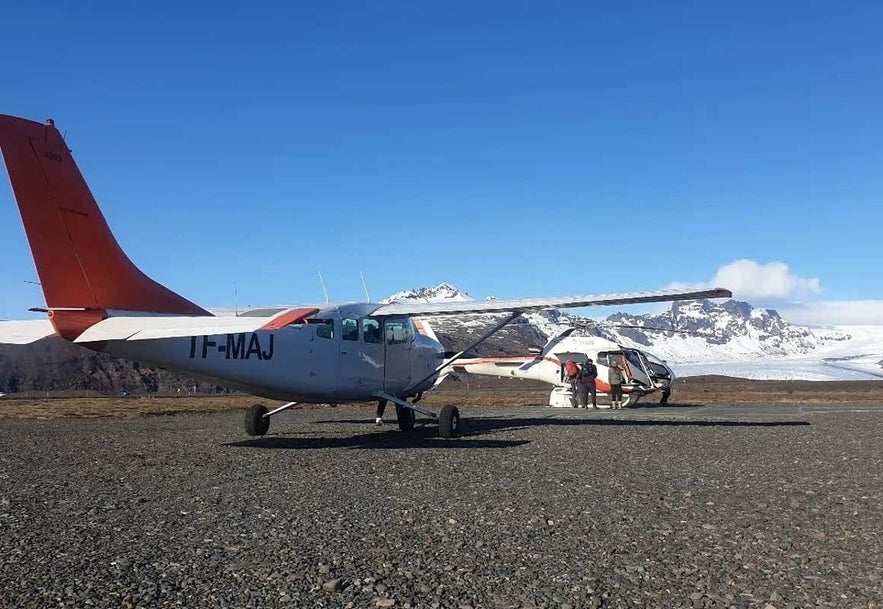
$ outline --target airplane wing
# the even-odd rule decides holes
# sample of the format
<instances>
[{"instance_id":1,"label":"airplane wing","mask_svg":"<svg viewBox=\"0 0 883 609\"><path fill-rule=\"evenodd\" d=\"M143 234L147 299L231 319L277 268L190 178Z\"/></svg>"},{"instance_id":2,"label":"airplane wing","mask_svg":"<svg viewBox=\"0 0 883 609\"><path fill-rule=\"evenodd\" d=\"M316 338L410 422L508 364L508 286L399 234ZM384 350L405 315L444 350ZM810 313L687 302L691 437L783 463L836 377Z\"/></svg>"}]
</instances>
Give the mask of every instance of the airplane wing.
<instances>
[{"instance_id":1,"label":"airplane wing","mask_svg":"<svg viewBox=\"0 0 883 609\"><path fill-rule=\"evenodd\" d=\"M423 303L393 303L382 306L375 310L372 315L381 317L399 315L440 315L466 313L494 313L518 311L525 312L552 309L631 304L728 297L732 296L731 291L721 288L695 291L675 290L563 297L550 297L504 300L466 301Z\"/></svg>"},{"instance_id":2,"label":"airplane wing","mask_svg":"<svg viewBox=\"0 0 883 609\"><path fill-rule=\"evenodd\" d=\"M117 340L145 340L234 333L277 330L289 324L301 322L318 312L319 308L296 308L285 310L273 316L265 317L148 316L124 316L110 317L91 326L72 342L83 343Z\"/></svg>"},{"instance_id":3,"label":"airplane wing","mask_svg":"<svg viewBox=\"0 0 883 609\"><path fill-rule=\"evenodd\" d=\"M22 345L32 343L46 337L55 335L55 330L48 319L40 319L36 320L6 321L0 321L0 343L5 344L17 344Z\"/></svg>"}]
</instances>

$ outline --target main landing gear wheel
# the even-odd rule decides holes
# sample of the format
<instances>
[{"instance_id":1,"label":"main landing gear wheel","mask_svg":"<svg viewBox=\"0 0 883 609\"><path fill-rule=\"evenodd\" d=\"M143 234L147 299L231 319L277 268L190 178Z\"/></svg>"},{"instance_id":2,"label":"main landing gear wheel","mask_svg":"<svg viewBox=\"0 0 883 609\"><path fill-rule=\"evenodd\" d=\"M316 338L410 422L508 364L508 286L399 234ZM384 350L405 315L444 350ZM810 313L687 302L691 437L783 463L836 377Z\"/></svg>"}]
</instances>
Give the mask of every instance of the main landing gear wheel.
<instances>
[{"instance_id":1,"label":"main landing gear wheel","mask_svg":"<svg viewBox=\"0 0 883 609\"><path fill-rule=\"evenodd\" d=\"M460 419L458 410L455 406L449 405L445 405L442 409L439 415L439 435L444 438L452 438L459 436Z\"/></svg>"},{"instance_id":2,"label":"main landing gear wheel","mask_svg":"<svg viewBox=\"0 0 883 609\"><path fill-rule=\"evenodd\" d=\"M405 431L409 431L413 429L415 425L415 414L414 410L396 404L396 411L397 419L400 430Z\"/></svg>"},{"instance_id":3,"label":"main landing gear wheel","mask_svg":"<svg viewBox=\"0 0 883 609\"><path fill-rule=\"evenodd\" d=\"M266 407L260 404L256 404L246 411L244 420L246 433L251 436L262 436L266 434L269 428L270 422L270 418L264 416L268 411Z\"/></svg>"}]
</instances>

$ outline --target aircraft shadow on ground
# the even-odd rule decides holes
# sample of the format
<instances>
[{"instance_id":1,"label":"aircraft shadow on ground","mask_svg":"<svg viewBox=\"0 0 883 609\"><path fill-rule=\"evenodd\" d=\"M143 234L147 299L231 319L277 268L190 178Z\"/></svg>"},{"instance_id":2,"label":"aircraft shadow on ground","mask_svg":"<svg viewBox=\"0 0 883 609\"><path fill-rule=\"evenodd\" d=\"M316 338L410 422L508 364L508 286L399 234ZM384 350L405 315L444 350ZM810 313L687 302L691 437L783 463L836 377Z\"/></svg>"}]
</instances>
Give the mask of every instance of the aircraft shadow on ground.
<instances>
[{"instance_id":1,"label":"aircraft shadow on ground","mask_svg":"<svg viewBox=\"0 0 883 609\"><path fill-rule=\"evenodd\" d=\"M687 403L663 403L643 402L639 402L628 407L629 410L651 410L665 408L675 408L679 409L698 408L707 406L707 404Z\"/></svg>"},{"instance_id":2,"label":"aircraft shadow on ground","mask_svg":"<svg viewBox=\"0 0 883 609\"><path fill-rule=\"evenodd\" d=\"M438 437L438 429L434 422L419 423L413 431L401 432L394 423L386 430L341 437L298 436L275 434L259 438L227 443L222 446L269 449L312 449L335 448L384 449L419 448L510 448L528 444L531 440L502 440L476 439L481 436L503 431L510 431L541 426L683 427L716 427L769 428L810 426L808 421L755 421L696 419L675 420L670 419L580 418L556 418L550 415L537 417L484 417L461 420L461 437L447 439ZM319 420L318 423L331 425L348 424L374 425L362 419Z\"/></svg>"},{"instance_id":3,"label":"aircraft shadow on ground","mask_svg":"<svg viewBox=\"0 0 883 609\"><path fill-rule=\"evenodd\" d=\"M454 438L439 438L436 425L419 425L413 431L403 432L393 425L388 430L342 437L320 437L312 436L296 437L280 435L273 435L247 440L221 444L224 446L267 449L305 449L350 448L366 449L441 448L453 449L462 448L511 448L529 443L529 440L472 440L470 430L466 430L462 437ZM346 421L326 421L330 423L343 423Z\"/></svg>"},{"instance_id":4,"label":"aircraft shadow on ground","mask_svg":"<svg viewBox=\"0 0 883 609\"><path fill-rule=\"evenodd\" d=\"M479 435L497 431L524 428L535 426L603 426L626 427L688 427L692 426L707 427L785 427L810 426L808 421L749 421L727 420L697 419L676 420L670 419L632 419L610 418L573 419L533 418L502 418L483 418L470 420L468 428L464 430L464 436Z\"/></svg>"}]
</instances>

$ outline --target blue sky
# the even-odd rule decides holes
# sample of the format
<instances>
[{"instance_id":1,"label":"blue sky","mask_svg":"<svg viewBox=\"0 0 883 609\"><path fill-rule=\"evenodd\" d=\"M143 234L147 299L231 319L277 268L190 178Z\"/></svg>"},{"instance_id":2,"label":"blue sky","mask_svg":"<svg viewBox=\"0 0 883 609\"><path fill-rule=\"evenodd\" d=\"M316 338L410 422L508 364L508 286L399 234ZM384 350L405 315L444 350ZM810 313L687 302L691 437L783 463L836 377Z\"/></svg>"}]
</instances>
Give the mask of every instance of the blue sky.
<instances>
[{"instance_id":1,"label":"blue sky","mask_svg":"<svg viewBox=\"0 0 883 609\"><path fill-rule=\"evenodd\" d=\"M375 300L399 290L450 282L478 298L619 292L708 284L726 277L741 299L790 312L794 321L809 323L882 323L883 139L883 4L868 2L815 3L353 2L270 4L231 2L73 3L48 1L6 7L0 26L0 112L39 120L54 117L121 244L136 264L156 279L205 306L239 305L322 301L320 270L333 300L362 300L361 271ZM23 318L25 308L43 303L30 255L9 187L0 187L0 256L4 286L0 294L0 318Z\"/></svg>"}]
</instances>

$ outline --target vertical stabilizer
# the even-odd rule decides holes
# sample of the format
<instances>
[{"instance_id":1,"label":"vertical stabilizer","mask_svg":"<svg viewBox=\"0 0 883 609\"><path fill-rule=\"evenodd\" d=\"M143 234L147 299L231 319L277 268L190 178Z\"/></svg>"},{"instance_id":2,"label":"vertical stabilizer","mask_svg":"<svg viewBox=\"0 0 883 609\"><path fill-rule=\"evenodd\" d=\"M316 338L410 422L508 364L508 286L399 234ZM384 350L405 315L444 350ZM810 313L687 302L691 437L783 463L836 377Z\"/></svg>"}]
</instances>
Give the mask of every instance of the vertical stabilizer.
<instances>
[{"instance_id":1,"label":"vertical stabilizer","mask_svg":"<svg viewBox=\"0 0 883 609\"><path fill-rule=\"evenodd\" d=\"M149 278L132 263L117 243L62 137L51 119L44 124L0 114L0 145L47 303L50 309L124 310L185 315L210 315L205 310Z\"/></svg>"}]
</instances>

